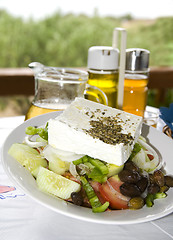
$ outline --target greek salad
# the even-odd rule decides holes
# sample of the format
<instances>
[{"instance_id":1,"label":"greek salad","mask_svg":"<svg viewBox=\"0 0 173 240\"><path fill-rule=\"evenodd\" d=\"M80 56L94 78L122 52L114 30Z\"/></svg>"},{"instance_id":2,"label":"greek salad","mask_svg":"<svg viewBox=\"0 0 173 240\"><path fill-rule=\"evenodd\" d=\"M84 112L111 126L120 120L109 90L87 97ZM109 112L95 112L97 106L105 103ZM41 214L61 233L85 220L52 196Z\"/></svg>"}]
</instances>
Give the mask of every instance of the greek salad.
<instances>
[{"instance_id":1,"label":"greek salad","mask_svg":"<svg viewBox=\"0 0 173 240\"><path fill-rule=\"evenodd\" d=\"M40 190L46 193L51 194L65 201L84 207L91 208L94 213L116 210L131 209L139 209L146 205L148 207L153 207L155 199L165 198L170 187L173 187L173 177L165 175L162 169L162 163L156 151L147 143L145 138L141 136L135 144L132 152L129 158L123 165L119 166L107 163L98 159L93 158L88 155L81 155L66 151L59 150L54 148L48 144L48 124L44 127L33 127L31 126L26 128L26 136L23 143L14 143L10 148L8 153L30 172L35 179Z\"/></svg>"}]
</instances>

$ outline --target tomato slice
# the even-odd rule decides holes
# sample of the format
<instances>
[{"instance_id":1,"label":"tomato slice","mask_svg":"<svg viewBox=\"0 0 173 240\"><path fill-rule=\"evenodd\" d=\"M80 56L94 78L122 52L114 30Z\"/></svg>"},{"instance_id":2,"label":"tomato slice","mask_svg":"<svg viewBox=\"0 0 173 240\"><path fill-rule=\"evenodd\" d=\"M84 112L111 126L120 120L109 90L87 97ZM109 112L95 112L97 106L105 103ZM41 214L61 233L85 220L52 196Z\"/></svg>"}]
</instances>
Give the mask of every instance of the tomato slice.
<instances>
[{"instance_id":1,"label":"tomato slice","mask_svg":"<svg viewBox=\"0 0 173 240\"><path fill-rule=\"evenodd\" d=\"M118 175L116 175L114 176L109 178L108 181L112 186L114 189L120 193L120 186L124 183L119 179Z\"/></svg>"},{"instance_id":2,"label":"tomato slice","mask_svg":"<svg viewBox=\"0 0 173 240\"><path fill-rule=\"evenodd\" d=\"M149 158L151 162L154 158L154 156L150 154L147 154L147 155Z\"/></svg>"},{"instance_id":3,"label":"tomato slice","mask_svg":"<svg viewBox=\"0 0 173 240\"><path fill-rule=\"evenodd\" d=\"M121 182L118 178L112 177L108 179L107 182L106 182L99 186L99 190L100 194L104 200L105 201L109 201L111 209L128 209L128 204L129 198L125 196L120 193L120 186L121 186L123 182Z\"/></svg>"},{"instance_id":4,"label":"tomato slice","mask_svg":"<svg viewBox=\"0 0 173 240\"><path fill-rule=\"evenodd\" d=\"M95 181L91 181L90 183L96 194L102 204L104 204L106 202L105 197L104 199L100 192L101 183Z\"/></svg>"}]
</instances>

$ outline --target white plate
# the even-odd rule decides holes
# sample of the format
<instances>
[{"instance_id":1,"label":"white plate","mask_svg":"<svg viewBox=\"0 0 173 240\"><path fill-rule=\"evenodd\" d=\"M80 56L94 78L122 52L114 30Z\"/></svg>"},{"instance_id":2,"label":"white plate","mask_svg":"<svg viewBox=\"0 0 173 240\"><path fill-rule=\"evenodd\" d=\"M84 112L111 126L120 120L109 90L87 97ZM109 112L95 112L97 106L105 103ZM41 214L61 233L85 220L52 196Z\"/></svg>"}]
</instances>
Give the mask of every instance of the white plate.
<instances>
[{"instance_id":1,"label":"white plate","mask_svg":"<svg viewBox=\"0 0 173 240\"><path fill-rule=\"evenodd\" d=\"M35 117L25 122L16 128L7 138L3 146L2 153L2 163L7 174L14 184L19 187L28 195L38 202L46 207L64 215L78 219L84 220L97 223L108 224L128 224L145 222L160 218L169 214L173 211L173 189L168 190L168 196L164 199L159 200L155 200L155 205L151 208L144 207L139 210L117 210L109 212L99 213L92 213L91 209L86 208L78 206L72 204L51 196L39 191L36 184L35 180L27 170L21 166L18 162L8 155L8 150L12 144L18 142L22 142L24 138L25 134L25 128L28 126L40 126L45 124L48 119L56 117L60 113L54 112ZM147 138L147 140L156 150L160 154L165 166L164 165L167 174L173 174L173 140L169 138L165 135L154 128L143 125L142 131L142 135Z\"/></svg>"}]
</instances>

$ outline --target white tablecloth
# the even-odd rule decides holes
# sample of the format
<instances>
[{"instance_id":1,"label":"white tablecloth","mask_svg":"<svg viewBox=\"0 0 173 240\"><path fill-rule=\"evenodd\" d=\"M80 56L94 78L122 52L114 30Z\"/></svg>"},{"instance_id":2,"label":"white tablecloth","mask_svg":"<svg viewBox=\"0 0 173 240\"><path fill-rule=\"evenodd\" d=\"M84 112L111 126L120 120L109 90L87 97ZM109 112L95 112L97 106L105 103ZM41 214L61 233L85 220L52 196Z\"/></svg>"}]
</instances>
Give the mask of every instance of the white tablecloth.
<instances>
[{"instance_id":1,"label":"white tablecloth","mask_svg":"<svg viewBox=\"0 0 173 240\"><path fill-rule=\"evenodd\" d=\"M128 240L161 240L166 240L173 239L173 213L163 218L150 222L138 224L124 225L106 225L86 222L67 217L52 211L37 203L18 189L15 188L14 184L8 178L3 169L0 160L0 240L64 240L68 239L73 240L86 240L90 239L97 240L115 239ZM24 116L18 117L0 118L0 149L6 137L10 132L11 130L24 121Z\"/></svg>"}]
</instances>

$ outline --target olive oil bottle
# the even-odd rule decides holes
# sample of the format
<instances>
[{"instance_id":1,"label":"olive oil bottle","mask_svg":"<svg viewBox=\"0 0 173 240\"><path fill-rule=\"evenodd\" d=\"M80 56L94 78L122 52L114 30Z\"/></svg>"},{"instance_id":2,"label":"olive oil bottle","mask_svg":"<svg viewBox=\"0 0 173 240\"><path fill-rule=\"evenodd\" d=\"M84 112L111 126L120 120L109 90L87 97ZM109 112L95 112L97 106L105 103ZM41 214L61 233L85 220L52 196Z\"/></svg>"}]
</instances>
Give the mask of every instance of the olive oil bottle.
<instances>
[{"instance_id":1,"label":"olive oil bottle","mask_svg":"<svg viewBox=\"0 0 173 240\"><path fill-rule=\"evenodd\" d=\"M141 116L143 117L147 101L147 97L148 89L147 85L148 83L149 67L148 69L149 61L149 51L145 49L136 48L132 48L130 49L126 49L126 67L125 71L124 88L123 110L130 113Z\"/></svg>"},{"instance_id":2,"label":"olive oil bottle","mask_svg":"<svg viewBox=\"0 0 173 240\"><path fill-rule=\"evenodd\" d=\"M101 89L106 95L108 99L108 106L115 107L117 107L117 98L118 76L118 66L119 54L119 50L111 47L105 46L95 46L88 49L88 70L89 76L88 83ZM92 100L90 96L89 95L88 99Z\"/></svg>"}]
</instances>

